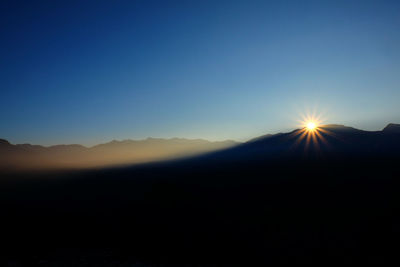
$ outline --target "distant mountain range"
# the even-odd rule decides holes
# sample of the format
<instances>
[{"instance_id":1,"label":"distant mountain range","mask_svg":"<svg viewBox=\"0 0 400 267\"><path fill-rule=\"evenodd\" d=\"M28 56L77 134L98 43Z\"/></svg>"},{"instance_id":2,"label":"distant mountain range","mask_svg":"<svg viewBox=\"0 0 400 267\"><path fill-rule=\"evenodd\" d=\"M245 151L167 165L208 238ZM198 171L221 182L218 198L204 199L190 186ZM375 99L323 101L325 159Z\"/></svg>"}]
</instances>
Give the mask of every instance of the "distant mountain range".
<instances>
[{"instance_id":1,"label":"distant mountain range","mask_svg":"<svg viewBox=\"0 0 400 267\"><path fill-rule=\"evenodd\" d=\"M346 126L333 124L320 126L315 132L308 132L304 129L298 129L288 133L268 134L254 138L244 143L239 143L232 140L215 142L199 139L186 139L180 138L164 139L150 138L143 140L133 140L115 141L90 147L79 145L59 145L47 147L37 145L23 144L14 145L3 139L0 139L0 167L5 168L72 168L99 167L122 164L135 164L182 158L190 156L201 156L197 159L211 158L224 161L245 161L286 158L339 157L385 156L400 155L400 124L390 123L381 131L365 131Z\"/></svg>"},{"instance_id":2,"label":"distant mountain range","mask_svg":"<svg viewBox=\"0 0 400 267\"><path fill-rule=\"evenodd\" d=\"M119 164L134 164L191 156L227 148L239 144L230 140L213 142L201 139L194 139L174 138L170 139L148 138L144 140L128 140L118 141L114 140L110 142L89 147L75 144L69 145L58 145L46 147L45 146L26 144L12 144L5 140L0 138L0 168L71 168L92 167L105 166Z\"/></svg>"}]
</instances>

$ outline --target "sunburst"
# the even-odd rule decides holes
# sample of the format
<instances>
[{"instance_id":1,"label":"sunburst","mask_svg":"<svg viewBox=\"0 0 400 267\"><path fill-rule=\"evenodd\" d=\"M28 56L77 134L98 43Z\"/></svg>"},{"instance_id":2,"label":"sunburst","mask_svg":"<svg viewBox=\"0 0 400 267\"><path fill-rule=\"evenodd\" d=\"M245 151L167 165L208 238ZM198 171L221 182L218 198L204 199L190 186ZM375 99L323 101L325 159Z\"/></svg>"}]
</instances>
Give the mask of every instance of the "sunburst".
<instances>
[{"instance_id":1,"label":"sunburst","mask_svg":"<svg viewBox=\"0 0 400 267\"><path fill-rule=\"evenodd\" d=\"M327 144L327 141L323 134L331 135L328 130L324 129L322 125L325 120L321 115L317 115L313 114L314 115L301 115L301 119L299 122L299 130L293 132L293 136L297 139L294 145L299 145L300 143L305 141L305 147L304 145L305 153L312 145L318 152L322 143Z\"/></svg>"}]
</instances>

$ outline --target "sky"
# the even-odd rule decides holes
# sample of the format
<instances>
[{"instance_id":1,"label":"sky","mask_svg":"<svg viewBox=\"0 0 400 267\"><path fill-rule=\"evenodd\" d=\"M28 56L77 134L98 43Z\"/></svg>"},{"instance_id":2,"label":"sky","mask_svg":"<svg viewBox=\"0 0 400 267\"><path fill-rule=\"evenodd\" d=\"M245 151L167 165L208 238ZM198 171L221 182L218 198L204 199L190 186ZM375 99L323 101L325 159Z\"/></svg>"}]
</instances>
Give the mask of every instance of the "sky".
<instances>
[{"instance_id":1,"label":"sky","mask_svg":"<svg viewBox=\"0 0 400 267\"><path fill-rule=\"evenodd\" d=\"M27 143L47 145L66 143L94 144L117 139L140 139L150 137L179 137L215 140L233 139L241 141L268 133L282 132L298 128L300 116L314 113L322 117L324 123L344 124L367 130L381 130L388 122L400 123L400 1L297 1L105 1L2 1L0 11L0 137L15 143Z\"/></svg>"}]
</instances>

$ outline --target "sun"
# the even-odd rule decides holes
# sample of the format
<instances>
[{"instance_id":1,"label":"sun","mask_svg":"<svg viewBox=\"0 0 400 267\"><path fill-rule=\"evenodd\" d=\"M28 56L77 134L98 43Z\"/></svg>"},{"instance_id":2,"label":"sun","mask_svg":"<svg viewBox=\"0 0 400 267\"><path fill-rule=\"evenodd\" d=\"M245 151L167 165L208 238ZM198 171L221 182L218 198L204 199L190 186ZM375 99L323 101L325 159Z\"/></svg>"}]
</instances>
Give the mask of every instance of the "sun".
<instances>
[{"instance_id":1,"label":"sun","mask_svg":"<svg viewBox=\"0 0 400 267\"><path fill-rule=\"evenodd\" d=\"M317 123L313 121L310 121L306 123L306 126L307 130L312 131L314 131L317 127Z\"/></svg>"}]
</instances>

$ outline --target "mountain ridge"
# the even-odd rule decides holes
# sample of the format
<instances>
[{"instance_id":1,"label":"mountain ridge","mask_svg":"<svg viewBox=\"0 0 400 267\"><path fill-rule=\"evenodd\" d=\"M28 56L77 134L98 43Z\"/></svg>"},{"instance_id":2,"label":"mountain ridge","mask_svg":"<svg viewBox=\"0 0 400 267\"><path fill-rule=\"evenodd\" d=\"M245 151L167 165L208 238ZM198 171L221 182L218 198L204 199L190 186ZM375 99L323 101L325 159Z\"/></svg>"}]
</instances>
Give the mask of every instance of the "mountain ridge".
<instances>
[{"instance_id":1,"label":"mountain ridge","mask_svg":"<svg viewBox=\"0 0 400 267\"><path fill-rule=\"evenodd\" d=\"M20 147L27 146L41 147L43 148L62 147L73 146L90 149L100 145L118 144L123 143L143 142L148 141L190 141L188 142L195 141L213 143L241 143L241 142L230 139L215 141L211 141L206 139L198 138L194 139L188 138L175 137L169 138L164 138L148 137L144 139L128 139L118 140L114 139L110 141L104 143L100 143L89 146L74 143L68 144L43 145L40 145L28 143L18 143L14 144L3 138L0 138L0 145L3 145L22 146Z\"/></svg>"},{"instance_id":2,"label":"mountain ridge","mask_svg":"<svg viewBox=\"0 0 400 267\"><path fill-rule=\"evenodd\" d=\"M74 143L70 144L59 144L46 146L44 145L36 145L28 143L18 144L13 144L4 138L0 138L0 145L36 146L46 148L66 146L79 146L83 148L92 148L101 145L105 145L115 143L140 142L145 141L155 140L160 141L173 141L177 140L184 141L203 141L213 143L229 143L227 142L236 143L243 143L238 141L230 139L223 140L219 141L211 141L206 139L200 138L196 138L194 139L178 137L166 138L148 137L144 139L128 139L118 140L114 139L110 141L89 146ZM318 127L321 128L329 128L350 130L354 130L368 132L380 132L378 131L370 131L359 129L352 127L339 124L326 124ZM400 124L393 123L389 123L380 131L384 132L400 132ZM263 138L267 138L272 137L277 135L286 134L282 132L274 134L264 134L250 139L244 143L259 140ZM301 128L298 128L290 132L301 130Z\"/></svg>"}]
</instances>

